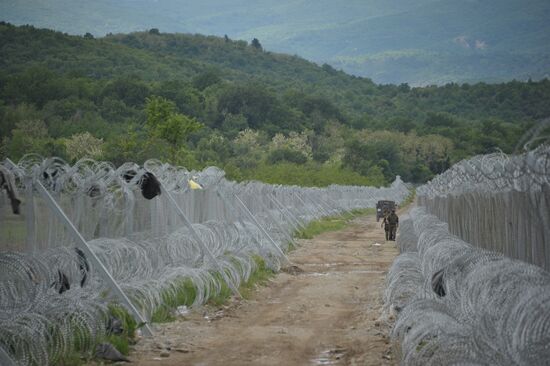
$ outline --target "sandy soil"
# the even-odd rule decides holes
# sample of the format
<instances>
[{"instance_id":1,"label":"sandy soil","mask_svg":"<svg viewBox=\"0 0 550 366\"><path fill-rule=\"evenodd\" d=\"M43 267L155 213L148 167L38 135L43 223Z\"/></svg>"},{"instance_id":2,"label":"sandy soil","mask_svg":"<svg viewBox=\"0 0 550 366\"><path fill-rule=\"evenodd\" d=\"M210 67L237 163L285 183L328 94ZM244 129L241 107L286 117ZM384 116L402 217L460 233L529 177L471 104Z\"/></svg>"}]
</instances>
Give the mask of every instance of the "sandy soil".
<instances>
[{"instance_id":1,"label":"sandy soil","mask_svg":"<svg viewBox=\"0 0 550 366\"><path fill-rule=\"evenodd\" d=\"M142 339L134 346L130 357L134 365L201 365L397 365L388 338L392 317L382 311L382 296L386 272L398 252L393 242L384 242L384 233L373 216L354 219L353 224L344 230L323 234L311 240L299 240L300 247L289 255L290 261L301 270L281 272L266 285L256 289L250 300L233 300L222 308L203 307L172 323L155 326L156 334L154 339Z\"/></svg>"}]
</instances>

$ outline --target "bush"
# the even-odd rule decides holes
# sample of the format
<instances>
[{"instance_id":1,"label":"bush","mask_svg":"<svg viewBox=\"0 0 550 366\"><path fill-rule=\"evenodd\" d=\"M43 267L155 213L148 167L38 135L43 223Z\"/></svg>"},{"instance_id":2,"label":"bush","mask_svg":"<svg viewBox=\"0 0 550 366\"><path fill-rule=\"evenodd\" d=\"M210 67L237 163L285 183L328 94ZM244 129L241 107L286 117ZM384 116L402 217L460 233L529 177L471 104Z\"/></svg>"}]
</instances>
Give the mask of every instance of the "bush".
<instances>
[{"instance_id":1,"label":"bush","mask_svg":"<svg viewBox=\"0 0 550 366\"><path fill-rule=\"evenodd\" d=\"M288 162L298 164L305 164L307 161L307 157L302 153L298 151L282 148L284 149L278 149L271 152L268 157L267 160L270 164L274 164L280 162Z\"/></svg>"},{"instance_id":2,"label":"bush","mask_svg":"<svg viewBox=\"0 0 550 366\"><path fill-rule=\"evenodd\" d=\"M313 162L309 162L305 164L298 164L286 162L281 162L274 165L264 164L260 164L255 168L251 169L241 170L242 176L242 180L258 180L266 183L277 184L324 187L333 184L354 185L381 186L385 184L384 178L381 173L374 176L363 176L356 172L334 165L318 164Z\"/></svg>"}]
</instances>

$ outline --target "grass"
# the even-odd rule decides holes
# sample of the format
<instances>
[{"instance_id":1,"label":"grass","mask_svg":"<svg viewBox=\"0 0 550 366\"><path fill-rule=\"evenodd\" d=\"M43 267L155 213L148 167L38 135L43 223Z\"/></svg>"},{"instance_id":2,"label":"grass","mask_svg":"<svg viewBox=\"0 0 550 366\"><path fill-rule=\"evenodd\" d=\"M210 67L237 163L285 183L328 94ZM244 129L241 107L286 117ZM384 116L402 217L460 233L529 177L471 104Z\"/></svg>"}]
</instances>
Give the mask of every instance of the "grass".
<instances>
[{"instance_id":1,"label":"grass","mask_svg":"<svg viewBox=\"0 0 550 366\"><path fill-rule=\"evenodd\" d=\"M239 292L244 299L248 299L251 297L256 286L265 284L269 279L275 275L275 272L267 267L264 259L258 255L254 255L252 258L255 263L255 268L246 282L240 283ZM221 285L221 290L216 294L212 296L208 299L208 304L216 306L220 306L227 302L227 300L232 296L232 292L224 279L219 276L218 279Z\"/></svg>"},{"instance_id":2,"label":"grass","mask_svg":"<svg viewBox=\"0 0 550 366\"><path fill-rule=\"evenodd\" d=\"M220 285L220 290L212 295L208 298L207 303L216 306L220 306L227 302L227 300L232 296L232 291L223 277L220 273L217 273L213 276Z\"/></svg>"},{"instance_id":3,"label":"grass","mask_svg":"<svg viewBox=\"0 0 550 366\"><path fill-rule=\"evenodd\" d=\"M109 315L121 320L123 331L121 334L108 334L99 342L107 342L112 344L118 351L127 356L129 353L129 348L130 344L135 342L135 333L139 326L135 320L125 308L116 304L112 304L108 306L109 311Z\"/></svg>"},{"instance_id":4,"label":"grass","mask_svg":"<svg viewBox=\"0 0 550 366\"><path fill-rule=\"evenodd\" d=\"M163 301L163 305L156 309L151 318L151 321L157 323L166 323L175 320L172 310L182 305L189 306L194 302L196 295L196 287L190 279L187 278L176 281L172 288L164 291L161 296Z\"/></svg>"},{"instance_id":5,"label":"grass","mask_svg":"<svg viewBox=\"0 0 550 366\"><path fill-rule=\"evenodd\" d=\"M285 252L288 253L296 249L297 247L295 243L293 242L288 242L287 245Z\"/></svg>"},{"instance_id":6,"label":"grass","mask_svg":"<svg viewBox=\"0 0 550 366\"><path fill-rule=\"evenodd\" d=\"M413 202L415 202L414 201L416 197L416 191L413 187L413 190L412 188L408 197L402 202L400 206L403 207L405 207Z\"/></svg>"},{"instance_id":7,"label":"grass","mask_svg":"<svg viewBox=\"0 0 550 366\"><path fill-rule=\"evenodd\" d=\"M239 290L243 298L248 299L251 297L256 286L260 285L264 285L267 281L275 275L275 272L267 267L265 261L262 257L258 256L253 256L253 260L255 261L256 267L254 271L246 282L241 285Z\"/></svg>"},{"instance_id":8,"label":"grass","mask_svg":"<svg viewBox=\"0 0 550 366\"><path fill-rule=\"evenodd\" d=\"M305 228L296 232L295 237L302 239L311 239L316 236L325 232L341 230L349 224L351 220L359 216L362 216L375 213L375 209L371 208L359 209L344 213L338 216L334 216L322 218L322 219L310 222Z\"/></svg>"},{"instance_id":9,"label":"grass","mask_svg":"<svg viewBox=\"0 0 550 366\"><path fill-rule=\"evenodd\" d=\"M129 354L130 344L135 343L135 332L138 327L137 323L125 308L115 303L110 303L107 309L107 316L111 316L121 320L123 331L121 334L106 334L100 337L95 336L85 329L80 328L75 328L72 333L76 335L73 340L72 350L63 355L59 359L55 361L55 364L61 366L79 366L87 363L95 357L95 349L98 344L106 342L110 343L120 352L125 355Z\"/></svg>"},{"instance_id":10,"label":"grass","mask_svg":"<svg viewBox=\"0 0 550 366\"><path fill-rule=\"evenodd\" d=\"M164 323L174 321L175 317L172 311L179 306L184 305L189 306L194 302L196 295L196 288L190 279L182 279L173 286L171 290L166 290L162 295L163 305L156 309L152 316L151 321L155 323ZM255 287L264 283L275 274L272 270L267 267L263 258L259 256L252 256L255 263L255 269L251 274L247 281L242 283L239 288L240 295L245 299L250 298ZM233 294L233 292L223 277L219 272L213 275L215 281L219 284L220 288L217 292L211 294L207 301L208 304L215 306L220 306L226 303Z\"/></svg>"},{"instance_id":11,"label":"grass","mask_svg":"<svg viewBox=\"0 0 550 366\"><path fill-rule=\"evenodd\" d=\"M74 351L67 354L62 357L57 364L57 365L62 366L79 366L84 365L86 361L83 357L80 352L79 352Z\"/></svg>"}]
</instances>

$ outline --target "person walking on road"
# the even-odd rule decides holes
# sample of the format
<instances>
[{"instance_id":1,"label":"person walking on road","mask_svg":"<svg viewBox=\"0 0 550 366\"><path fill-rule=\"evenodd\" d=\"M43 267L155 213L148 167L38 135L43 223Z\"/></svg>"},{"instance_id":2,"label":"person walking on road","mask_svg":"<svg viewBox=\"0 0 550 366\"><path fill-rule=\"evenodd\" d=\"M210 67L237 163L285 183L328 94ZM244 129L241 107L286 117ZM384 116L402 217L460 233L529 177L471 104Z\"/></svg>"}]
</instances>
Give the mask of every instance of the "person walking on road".
<instances>
[{"instance_id":1,"label":"person walking on road","mask_svg":"<svg viewBox=\"0 0 550 366\"><path fill-rule=\"evenodd\" d=\"M390 240L390 226L388 220L389 213L385 212L384 213L382 224L381 226L384 228L385 232L385 239L386 241Z\"/></svg>"},{"instance_id":2,"label":"person walking on road","mask_svg":"<svg viewBox=\"0 0 550 366\"><path fill-rule=\"evenodd\" d=\"M399 223L399 219L394 209L393 209L389 215L385 218L385 222L387 222L389 227L389 240L391 241L395 241L396 237L396 233Z\"/></svg>"}]
</instances>

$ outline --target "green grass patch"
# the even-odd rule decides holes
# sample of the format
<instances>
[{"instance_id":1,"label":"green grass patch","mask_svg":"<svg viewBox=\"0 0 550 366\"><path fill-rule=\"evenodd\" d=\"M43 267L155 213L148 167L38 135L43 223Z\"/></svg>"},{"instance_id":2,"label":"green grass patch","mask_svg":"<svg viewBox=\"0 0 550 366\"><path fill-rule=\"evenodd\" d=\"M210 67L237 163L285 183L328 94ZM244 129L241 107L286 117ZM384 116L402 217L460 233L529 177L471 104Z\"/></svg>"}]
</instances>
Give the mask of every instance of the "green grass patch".
<instances>
[{"instance_id":1,"label":"green grass patch","mask_svg":"<svg viewBox=\"0 0 550 366\"><path fill-rule=\"evenodd\" d=\"M120 352L124 355L128 356L129 354L129 347L130 343L129 338L128 336L120 335L108 335L105 340L106 342L110 343Z\"/></svg>"},{"instance_id":2,"label":"green grass patch","mask_svg":"<svg viewBox=\"0 0 550 366\"><path fill-rule=\"evenodd\" d=\"M297 247L295 243L294 242L290 242L287 244L286 253L288 253L296 249Z\"/></svg>"},{"instance_id":3,"label":"green grass patch","mask_svg":"<svg viewBox=\"0 0 550 366\"><path fill-rule=\"evenodd\" d=\"M227 283L224 278L220 273L215 273L214 277L216 281L221 286L218 292L211 295L206 303L216 306L220 306L227 302L227 301L231 296L233 292Z\"/></svg>"},{"instance_id":4,"label":"green grass patch","mask_svg":"<svg viewBox=\"0 0 550 366\"><path fill-rule=\"evenodd\" d=\"M258 180L265 183L291 185L298 185L304 187L325 187L332 184L370 186L375 187L382 186L387 184L382 174L369 176L364 176L350 169L335 165L320 164L315 162L308 162L304 164L300 164L288 162L281 162L274 164L260 163L254 168L239 170L239 174L234 173L229 175L229 179L234 179L240 181Z\"/></svg>"},{"instance_id":5,"label":"green grass patch","mask_svg":"<svg viewBox=\"0 0 550 366\"><path fill-rule=\"evenodd\" d=\"M151 322L154 323L167 323L176 320L175 316L173 314L173 308L164 304L163 304L157 308L153 313L151 317Z\"/></svg>"},{"instance_id":6,"label":"green grass patch","mask_svg":"<svg viewBox=\"0 0 550 366\"><path fill-rule=\"evenodd\" d=\"M190 306L194 301L196 297L196 288L192 281L188 278L184 279L178 280L173 284L171 288L164 291L161 296L163 301L163 304L155 310L151 318L151 321L157 323L164 323L176 320L173 314L173 310L179 306L183 305Z\"/></svg>"},{"instance_id":7,"label":"green grass patch","mask_svg":"<svg viewBox=\"0 0 550 366\"><path fill-rule=\"evenodd\" d=\"M255 269L252 273L247 281L241 284L239 291L244 299L248 299L252 296L254 288L258 285L264 285L269 279L275 275L275 272L267 267L265 261L262 257L254 255L253 259L256 265Z\"/></svg>"},{"instance_id":8,"label":"green grass patch","mask_svg":"<svg viewBox=\"0 0 550 366\"><path fill-rule=\"evenodd\" d=\"M416 196L416 192L415 188L412 188L409 195L401 204L401 207L405 207L413 202L414 202Z\"/></svg>"},{"instance_id":9,"label":"green grass patch","mask_svg":"<svg viewBox=\"0 0 550 366\"><path fill-rule=\"evenodd\" d=\"M305 228L296 232L295 237L302 239L310 239L325 232L341 230L349 224L351 220L357 217L371 214L376 211L372 208L358 210L360 209L344 213L338 216L334 216L322 218L322 219L310 222Z\"/></svg>"},{"instance_id":10,"label":"green grass patch","mask_svg":"<svg viewBox=\"0 0 550 366\"><path fill-rule=\"evenodd\" d=\"M105 338L100 341L110 343L120 352L124 355L129 355L129 345L135 342L135 335L136 331L139 327L139 325L136 321L124 307L113 303L108 306L109 315L121 320L123 330L121 334L107 334Z\"/></svg>"},{"instance_id":11,"label":"green grass patch","mask_svg":"<svg viewBox=\"0 0 550 366\"><path fill-rule=\"evenodd\" d=\"M165 291L162 296L163 300L163 305L156 309L152 317L152 322L161 323L169 322L175 320L173 310L178 306L183 305L190 306L195 299L196 293L196 289L190 279L186 279L181 281L170 289ZM263 284L271 277L275 274L272 270L268 268L263 258L259 256L252 256L255 263L255 268L248 280L240 285L239 292L243 298L250 298L253 290L257 284ZM219 272L213 275L215 283L219 284L219 291L211 294L206 303L215 306L220 306L226 303L234 293L224 278Z\"/></svg>"},{"instance_id":12,"label":"green grass patch","mask_svg":"<svg viewBox=\"0 0 550 366\"><path fill-rule=\"evenodd\" d=\"M84 365L87 360L83 358L83 357L80 352L74 351L63 355L63 357L56 364L60 366L79 366Z\"/></svg>"},{"instance_id":13,"label":"green grass patch","mask_svg":"<svg viewBox=\"0 0 550 366\"><path fill-rule=\"evenodd\" d=\"M57 360L55 360L55 365L66 366L78 366L86 364L95 357L95 349L98 344L106 342L110 343L119 351L125 355L129 355L129 345L135 343L135 333L138 325L134 319L125 308L115 303L110 303L107 308L107 316L119 319L122 323L122 334L105 334L101 336L93 335L85 328L79 327L76 323L72 332L74 336L72 340L72 349L68 352L64 354Z\"/></svg>"},{"instance_id":14,"label":"green grass patch","mask_svg":"<svg viewBox=\"0 0 550 366\"><path fill-rule=\"evenodd\" d=\"M246 282L240 283L239 292L244 299L250 298L256 285L261 285L266 283L268 279L274 276L275 272L268 268L263 258L259 256L255 255L251 258L255 261L255 268ZM213 294L208 300L208 304L216 306L220 306L226 303L233 293L231 289L221 275L216 274L217 280L220 284L221 288L217 294Z\"/></svg>"},{"instance_id":15,"label":"green grass patch","mask_svg":"<svg viewBox=\"0 0 550 366\"><path fill-rule=\"evenodd\" d=\"M377 213L375 208L365 208L363 209L355 209L351 211L344 214L344 216L349 218L352 219L356 217L369 215Z\"/></svg>"}]
</instances>

